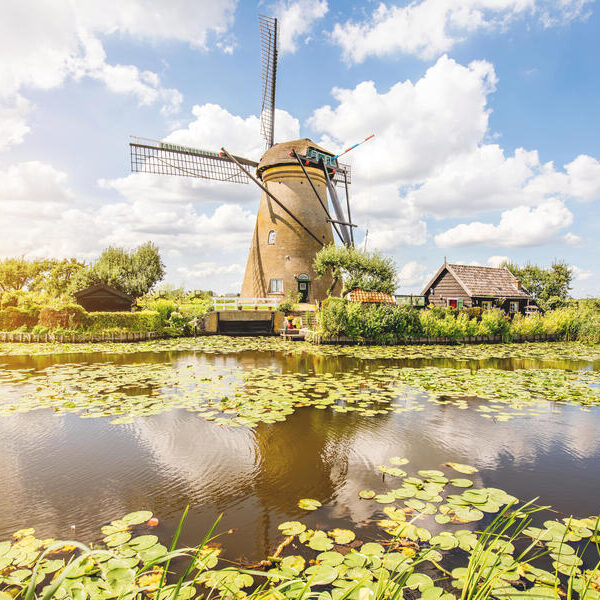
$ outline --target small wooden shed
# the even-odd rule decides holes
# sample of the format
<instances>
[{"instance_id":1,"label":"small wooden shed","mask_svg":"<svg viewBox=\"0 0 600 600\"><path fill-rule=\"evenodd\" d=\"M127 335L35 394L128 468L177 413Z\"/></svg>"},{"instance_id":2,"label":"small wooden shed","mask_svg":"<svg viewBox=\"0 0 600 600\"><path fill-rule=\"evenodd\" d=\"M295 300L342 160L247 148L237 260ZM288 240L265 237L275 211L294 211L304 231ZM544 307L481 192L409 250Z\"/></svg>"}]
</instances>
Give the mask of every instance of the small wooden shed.
<instances>
[{"instance_id":1,"label":"small wooden shed","mask_svg":"<svg viewBox=\"0 0 600 600\"><path fill-rule=\"evenodd\" d=\"M113 287L103 284L91 286L74 294L77 303L83 307L87 312L110 312L131 311L135 301L132 297Z\"/></svg>"},{"instance_id":2,"label":"small wooden shed","mask_svg":"<svg viewBox=\"0 0 600 600\"><path fill-rule=\"evenodd\" d=\"M424 289L422 293L427 305L454 308L463 308L480 307L484 309L500 308L509 314L524 313L527 306L535 303L530 293L522 287L519 281L506 267L498 268L444 263Z\"/></svg>"}]
</instances>

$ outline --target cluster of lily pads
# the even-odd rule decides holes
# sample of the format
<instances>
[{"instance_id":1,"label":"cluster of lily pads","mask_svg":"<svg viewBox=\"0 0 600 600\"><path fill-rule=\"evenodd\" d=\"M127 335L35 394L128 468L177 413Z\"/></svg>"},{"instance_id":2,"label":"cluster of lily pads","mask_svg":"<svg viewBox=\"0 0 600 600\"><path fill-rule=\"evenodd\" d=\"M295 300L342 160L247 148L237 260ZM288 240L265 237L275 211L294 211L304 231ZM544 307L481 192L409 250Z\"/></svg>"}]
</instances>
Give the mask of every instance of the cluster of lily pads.
<instances>
[{"instance_id":1,"label":"cluster of lily pads","mask_svg":"<svg viewBox=\"0 0 600 600\"><path fill-rule=\"evenodd\" d=\"M354 411L366 416L424 410L425 402L452 403L459 408L469 408L469 397L484 398L488 403L475 402L475 408L484 417L502 421L520 415L537 415L547 410L547 402L588 406L600 404L600 371L582 370L573 372L554 369L524 369L511 371L496 369L468 369L429 367L392 368L380 365L334 373L281 372L269 367L245 370L240 366L218 366L190 361L174 363L131 363L99 362L56 364L41 370L29 368L0 368L0 384L3 390L0 416L47 408L58 414L73 412L87 418L109 416L116 423L130 423L137 417L153 415L178 408L196 412L204 418L224 426L255 426L258 422L273 423L284 420L298 408L308 406L342 413Z\"/></svg>"},{"instance_id":2,"label":"cluster of lily pads","mask_svg":"<svg viewBox=\"0 0 600 600\"><path fill-rule=\"evenodd\" d=\"M98 600L145 598L160 600L188 600L197 596L232 600L248 597L254 600L299 600L312 597L321 600L361 600L409 597L430 600L449 600L474 597L507 600L568 597L589 600L600 600L600 573L597 566L600 550L592 561L584 552L590 545L598 547L600 517L549 519L534 527L531 516L546 512L534 513L530 504L518 505L517 497L497 488L475 488L473 480L464 476L476 474L478 468L458 463L445 463L446 470L428 469L410 475L403 469L409 460L394 456L388 464L377 467L385 474L386 490L361 490L358 495L366 502L375 501L373 526L356 530L311 528L300 521L286 521L277 526L281 536L273 553L252 570L227 562L213 539L175 553L147 530L157 522L149 511L133 512L102 527L103 539L89 548L77 543L35 539L33 528L15 532L12 541L0 542L0 599L12 600L33 590L49 599ZM173 584L168 562L174 554L191 558L184 577ZM315 512L323 509L319 499L305 498L298 500L299 509Z\"/></svg>"},{"instance_id":3,"label":"cluster of lily pads","mask_svg":"<svg viewBox=\"0 0 600 600\"><path fill-rule=\"evenodd\" d=\"M531 359L547 361L561 361L565 360L591 362L600 361L600 345L572 342L509 343L495 344L366 346L354 345L317 345L306 342L295 342L275 337L250 337L204 336L192 338L180 338L129 343L102 342L98 343L0 343L0 356L34 356L38 355L98 353L107 354L130 354L144 352L194 352L228 354L253 351L258 352L282 352L288 354L313 354L327 356L346 356L361 359L385 359L389 360L408 359L450 359L459 361L467 360L506 359Z\"/></svg>"}]
</instances>

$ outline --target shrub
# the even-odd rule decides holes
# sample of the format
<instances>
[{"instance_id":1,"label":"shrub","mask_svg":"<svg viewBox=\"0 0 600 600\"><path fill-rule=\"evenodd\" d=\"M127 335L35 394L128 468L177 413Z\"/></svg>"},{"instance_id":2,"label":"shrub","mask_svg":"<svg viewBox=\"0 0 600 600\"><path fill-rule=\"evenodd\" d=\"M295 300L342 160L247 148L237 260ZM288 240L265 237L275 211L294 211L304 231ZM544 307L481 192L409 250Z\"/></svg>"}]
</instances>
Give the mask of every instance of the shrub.
<instances>
[{"instance_id":1,"label":"shrub","mask_svg":"<svg viewBox=\"0 0 600 600\"><path fill-rule=\"evenodd\" d=\"M13 331L23 327L28 328L35 326L38 320L38 312L35 310L23 308L16 306L8 306L0 311L0 331Z\"/></svg>"},{"instance_id":2,"label":"shrub","mask_svg":"<svg viewBox=\"0 0 600 600\"><path fill-rule=\"evenodd\" d=\"M502 311L498 309L484 311L479 322L478 335L494 336L497 335L507 336L510 328L510 321L507 315Z\"/></svg>"},{"instance_id":3,"label":"shrub","mask_svg":"<svg viewBox=\"0 0 600 600\"><path fill-rule=\"evenodd\" d=\"M521 314L516 314L513 319L510 328L511 335L526 336L538 335L543 333L543 323L542 316L538 314L533 314L528 316L524 316Z\"/></svg>"},{"instance_id":4,"label":"shrub","mask_svg":"<svg viewBox=\"0 0 600 600\"><path fill-rule=\"evenodd\" d=\"M85 324L88 313L80 305L74 304L64 304L60 307L46 307L42 308L39 314L39 324L51 329L61 328L71 330L80 328Z\"/></svg>"},{"instance_id":5,"label":"shrub","mask_svg":"<svg viewBox=\"0 0 600 600\"><path fill-rule=\"evenodd\" d=\"M573 340L577 339L580 324L583 319L583 312L576 308L565 308L546 312L542 320L543 331L545 334L556 335L566 340Z\"/></svg>"},{"instance_id":6,"label":"shrub","mask_svg":"<svg viewBox=\"0 0 600 600\"><path fill-rule=\"evenodd\" d=\"M154 311L158 313L160 317L162 325L166 325L169 318L171 314L177 310L177 305L173 300L162 299L158 299L149 301L144 303L145 310L150 311Z\"/></svg>"},{"instance_id":7,"label":"shrub","mask_svg":"<svg viewBox=\"0 0 600 600\"><path fill-rule=\"evenodd\" d=\"M36 335L45 335L49 333L49 331L47 327L40 325L35 325L32 329L32 333Z\"/></svg>"},{"instance_id":8,"label":"shrub","mask_svg":"<svg viewBox=\"0 0 600 600\"><path fill-rule=\"evenodd\" d=\"M162 321L161 317L157 311L152 311L146 310L137 312L95 312L88 315L86 321L87 331L94 333L106 332L108 330L139 332L143 333L147 332L158 331L162 328Z\"/></svg>"}]
</instances>

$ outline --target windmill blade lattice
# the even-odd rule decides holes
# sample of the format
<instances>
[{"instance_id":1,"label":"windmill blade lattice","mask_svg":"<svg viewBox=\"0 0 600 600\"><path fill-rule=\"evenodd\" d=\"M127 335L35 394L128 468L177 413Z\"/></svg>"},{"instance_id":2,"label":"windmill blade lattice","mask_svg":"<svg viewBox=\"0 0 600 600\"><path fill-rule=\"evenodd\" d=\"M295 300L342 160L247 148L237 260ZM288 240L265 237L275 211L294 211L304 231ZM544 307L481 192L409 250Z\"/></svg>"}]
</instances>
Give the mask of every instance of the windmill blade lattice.
<instances>
[{"instance_id":1,"label":"windmill blade lattice","mask_svg":"<svg viewBox=\"0 0 600 600\"><path fill-rule=\"evenodd\" d=\"M259 15L259 26L261 38L261 61L263 90L261 110L261 133L265 140L266 146L266 150L274 145L275 92L276 88L278 51L277 47L278 41L278 22L276 18Z\"/></svg>"},{"instance_id":2,"label":"windmill blade lattice","mask_svg":"<svg viewBox=\"0 0 600 600\"><path fill-rule=\"evenodd\" d=\"M144 138L131 137L130 145L131 172L150 173L164 175L175 175L246 184L249 183L249 179L243 171L230 159L215 152L181 146ZM256 167L258 163L239 157L235 157L240 163L252 167Z\"/></svg>"}]
</instances>

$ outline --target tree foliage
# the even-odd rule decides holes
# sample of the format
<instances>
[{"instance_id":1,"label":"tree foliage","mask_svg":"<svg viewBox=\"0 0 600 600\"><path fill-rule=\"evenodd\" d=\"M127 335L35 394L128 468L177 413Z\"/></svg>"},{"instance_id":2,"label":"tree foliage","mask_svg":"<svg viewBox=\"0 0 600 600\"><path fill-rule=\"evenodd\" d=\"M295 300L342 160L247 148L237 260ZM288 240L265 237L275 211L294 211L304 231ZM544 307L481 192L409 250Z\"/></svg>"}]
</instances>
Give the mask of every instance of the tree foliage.
<instances>
[{"instance_id":1,"label":"tree foliage","mask_svg":"<svg viewBox=\"0 0 600 600\"><path fill-rule=\"evenodd\" d=\"M391 294L395 291L397 274L395 266L391 258L383 256L376 252L364 252L352 247L337 247L333 244L322 248L317 254L313 263L313 267L318 276L322 277L328 274L332 275L333 281L329 289L328 294L333 290L338 281L343 280L342 296L354 289L361 289L367 291L376 291Z\"/></svg>"},{"instance_id":2,"label":"tree foliage","mask_svg":"<svg viewBox=\"0 0 600 600\"><path fill-rule=\"evenodd\" d=\"M24 290L40 292L57 297L65 294L74 275L86 267L83 263L73 258L69 259L36 259L28 260L23 257L0 260L0 290L4 292Z\"/></svg>"},{"instance_id":3,"label":"tree foliage","mask_svg":"<svg viewBox=\"0 0 600 600\"><path fill-rule=\"evenodd\" d=\"M71 291L75 292L93 285L104 284L109 285L135 298L142 296L147 293L164 277L165 271L159 252L158 247L149 241L130 251L117 247L110 247L104 250L96 262L84 270L77 273L72 282Z\"/></svg>"},{"instance_id":4,"label":"tree foliage","mask_svg":"<svg viewBox=\"0 0 600 600\"><path fill-rule=\"evenodd\" d=\"M562 261L555 261L549 269L530 264L520 267L516 264L508 263L507 268L518 278L525 289L530 292L540 307L545 310L558 308L565 305L565 302L569 296L573 274L569 265Z\"/></svg>"}]
</instances>

